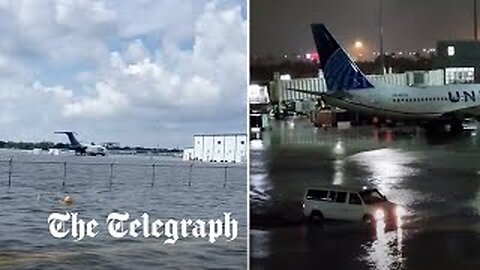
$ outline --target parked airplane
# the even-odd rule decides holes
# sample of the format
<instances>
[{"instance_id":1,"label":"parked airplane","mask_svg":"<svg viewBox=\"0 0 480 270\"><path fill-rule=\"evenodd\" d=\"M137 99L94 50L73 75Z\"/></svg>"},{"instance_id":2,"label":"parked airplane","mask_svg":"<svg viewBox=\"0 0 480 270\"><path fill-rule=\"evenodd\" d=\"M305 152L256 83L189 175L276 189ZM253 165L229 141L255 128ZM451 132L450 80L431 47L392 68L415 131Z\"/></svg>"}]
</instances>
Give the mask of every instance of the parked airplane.
<instances>
[{"instance_id":1,"label":"parked airplane","mask_svg":"<svg viewBox=\"0 0 480 270\"><path fill-rule=\"evenodd\" d=\"M75 137L73 132L69 131L56 131L55 134L65 134L67 135L70 142L70 144L69 149L74 150L76 154L83 155L87 155L94 156L98 155L105 156L107 152L107 150L104 146L98 145L93 144L95 143L87 144L83 144L79 143L77 139Z\"/></svg>"},{"instance_id":2,"label":"parked airplane","mask_svg":"<svg viewBox=\"0 0 480 270\"><path fill-rule=\"evenodd\" d=\"M327 92L323 93L297 89L292 90L317 95L321 97L325 103L351 111L393 119L408 119L421 122L428 128L437 128L450 124L452 130L458 131L462 130L462 121L467 118L480 118L480 84L453 84L436 86L416 87L389 84L370 81L366 77L350 57L329 32L323 24L312 24L311 27L320 60L320 65L324 75L327 88Z\"/></svg>"}]
</instances>

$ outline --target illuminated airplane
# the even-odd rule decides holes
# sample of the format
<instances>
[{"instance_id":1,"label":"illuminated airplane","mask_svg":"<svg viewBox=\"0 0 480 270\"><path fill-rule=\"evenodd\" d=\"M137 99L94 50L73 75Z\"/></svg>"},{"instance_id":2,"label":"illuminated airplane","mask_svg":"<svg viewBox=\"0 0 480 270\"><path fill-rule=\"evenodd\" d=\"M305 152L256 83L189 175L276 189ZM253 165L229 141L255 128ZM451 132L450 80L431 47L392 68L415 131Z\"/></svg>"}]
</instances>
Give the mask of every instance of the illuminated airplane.
<instances>
[{"instance_id":1,"label":"illuminated airplane","mask_svg":"<svg viewBox=\"0 0 480 270\"><path fill-rule=\"evenodd\" d=\"M366 77L350 57L329 32L323 24L312 24L311 28L321 63L320 63L325 79L327 91L323 93L297 89L289 89L296 91L320 96L326 104L342 108L351 111L394 119L412 120L420 122L430 129L436 129L450 123L451 131L459 131L463 130L462 121L467 118L480 118L480 84L455 84L435 86L419 87L396 85L370 81Z\"/></svg>"},{"instance_id":2,"label":"illuminated airplane","mask_svg":"<svg viewBox=\"0 0 480 270\"><path fill-rule=\"evenodd\" d=\"M70 143L69 149L74 150L76 154L83 155L95 156L98 155L105 156L107 152L107 150L104 146L92 144L83 144L79 143L77 139L75 137L73 132L69 131L56 131L55 134L65 134L68 136Z\"/></svg>"}]
</instances>

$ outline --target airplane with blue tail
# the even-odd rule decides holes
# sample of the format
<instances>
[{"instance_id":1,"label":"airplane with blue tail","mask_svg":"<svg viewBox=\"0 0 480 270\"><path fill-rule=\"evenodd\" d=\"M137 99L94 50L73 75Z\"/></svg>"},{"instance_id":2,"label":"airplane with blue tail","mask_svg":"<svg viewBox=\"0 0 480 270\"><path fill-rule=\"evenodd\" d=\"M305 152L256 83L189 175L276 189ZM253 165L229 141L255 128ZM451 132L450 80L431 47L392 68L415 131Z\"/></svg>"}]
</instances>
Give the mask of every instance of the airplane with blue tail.
<instances>
[{"instance_id":1,"label":"airplane with blue tail","mask_svg":"<svg viewBox=\"0 0 480 270\"><path fill-rule=\"evenodd\" d=\"M98 156L96 155L105 156L107 153L107 148L101 145L97 145L92 142L91 144L83 144L78 141L74 135L74 132L70 131L56 131L55 134L66 134L70 142L69 149L75 151L75 154L79 155Z\"/></svg>"},{"instance_id":2,"label":"airplane with blue tail","mask_svg":"<svg viewBox=\"0 0 480 270\"><path fill-rule=\"evenodd\" d=\"M428 128L450 125L452 130L462 130L462 121L468 118L480 118L480 84L454 84L420 87L395 85L369 80L362 72L351 58L330 33L323 24L312 24L311 28L320 60L320 65L324 75L327 91L323 93L298 89L289 89L296 91L320 96L326 104L362 114L377 116L395 120L412 120L420 122Z\"/></svg>"}]
</instances>

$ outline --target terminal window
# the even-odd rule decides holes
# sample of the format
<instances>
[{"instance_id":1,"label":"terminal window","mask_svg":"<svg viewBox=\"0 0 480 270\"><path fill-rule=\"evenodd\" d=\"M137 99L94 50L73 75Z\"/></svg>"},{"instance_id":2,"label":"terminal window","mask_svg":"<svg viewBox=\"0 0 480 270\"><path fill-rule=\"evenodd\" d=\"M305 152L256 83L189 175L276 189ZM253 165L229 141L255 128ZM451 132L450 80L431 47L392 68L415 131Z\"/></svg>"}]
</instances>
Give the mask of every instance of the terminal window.
<instances>
[{"instance_id":1,"label":"terminal window","mask_svg":"<svg viewBox=\"0 0 480 270\"><path fill-rule=\"evenodd\" d=\"M451 67L445 69L445 83L448 84L463 84L474 83L474 78L475 68L473 67Z\"/></svg>"},{"instance_id":2,"label":"terminal window","mask_svg":"<svg viewBox=\"0 0 480 270\"><path fill-rule=\"evenodd\" d=\"M453 46L448 46L447 50L448 56L454 56L455 54L455 47Z\"/></svg>"}]
</instances>

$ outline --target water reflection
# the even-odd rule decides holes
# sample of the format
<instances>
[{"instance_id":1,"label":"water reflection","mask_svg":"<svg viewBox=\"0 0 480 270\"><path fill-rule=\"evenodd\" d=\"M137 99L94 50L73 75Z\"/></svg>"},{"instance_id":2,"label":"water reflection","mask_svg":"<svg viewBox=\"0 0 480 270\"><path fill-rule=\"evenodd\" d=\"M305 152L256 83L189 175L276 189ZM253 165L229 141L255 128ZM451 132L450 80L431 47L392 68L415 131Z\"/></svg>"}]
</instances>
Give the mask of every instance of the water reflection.
<instances>
[{"instance_id":1,"label":"water reflection","mask_svg":"<svg viewBox=\"0 0 480 270\"><path fill-rule=\"evenodd\" d=\"M270 197L266 192L269 186L268 182L267 181L267 174L265 173L258 173L256 174L252 174L250 177L250 184L254 187L250 189L252 199L259 199L264 201L269 199Z\"/></svg>"},{"instance_id":2,"label":"water reflection","mask_svg":"<svg viewBox=\"0 0 480 270\"><path fill-rule=\"evenodd\" d=\"M396 190L405 180L413 177L418 173L418 169L411 166L411 164L418 162L417 157L410 152L405 152L397 149L387 148L364 152L352 156L352 160L360 164L370 172L370 176L366 180L376 187L388 197L396 192L395 202L405 206L411 199L411 194L402 194L405 196L398 196L399 194Z\"/></svg>"},{"instance_id":3,"label":"water reflection","mask_svg":"<svg viewBox=\"0 0 480 270\"><path fill-rule=\"evenodd\" d=\"M260 139L254 139L250 141L250 150L253 151L258 150L262 150L264 149L264 145L262 140Z\"/></svg>"},{"instance_id":4,"label":"water reflection","mask_svg":"<svg viewBox=\"0 0 480 270\"><path fill-rule=\"evenodd\" d=\"M343 160L335 160L334 163L334 168L333 185L341 185L344 183L344 179L345 161Z\"/></svg>"},{"instance_id":5,"label":"water reflection","mask_svg":"<svg viewBox=\"0 0 480 270\"><path fill-rule=\"evenodd\" d=\"M338 155L344 155L345 153L345 151L342 140L339 138L335 144L334 148L333 149L333 154Z\"/></svg>"},{"instance_id":6,"label":"water reflection","mask_svg":"<svg viewBox=\"0 0 480 270\"><path fill-rule=\"evenodd\" d=\"M478 144L470 137L460 136L451 138L435 134L434 139L446 145L432 146L431 137L425 137L423 132L408 131L378 132L369 128L353 128L347 131L317 129L297 124L292 131L285 126L281 129L272 129L264 138L264 155L254 154L251 160L251 195L254 199L265 192L264 200L259 199L251 201L253 215L249 224L256 224L257 229L252 235L251 255L257 259L253 265L261 269L281 269L286 268L309 269L313 265L326 269L403 269L424 269L432 263L439 263L442 269L478 269L478 261L473 254L480 249L478 238L479 233L480 194L479 181L480 173ZM322 227L296 224L300 219L301 205L306 187L331 184L346 185L374 185L393 202L405 207L406 222L399 221L399 229L380 223L376 228L370 231L356 225L331 222ZM273 144L265 140L271 137ZM261 161L267 164L260 166Z\"/></svg>"},{"instance_id":7,"label":"water reflection","mask_svg":"<svg viewBox=\"0 0 480 270\"><path fill-rule=\"evenodd\" d=\"M395 230L388 230L388 227L383 220L378 220L375 225L375 239L372 241L364 245L364 247L367 253L365 260L373 269L381 270L392 269L404 269L404 265L405 259L403 255L403 231L401 221L397 226Z\"/></svg>"}]
</instances>

